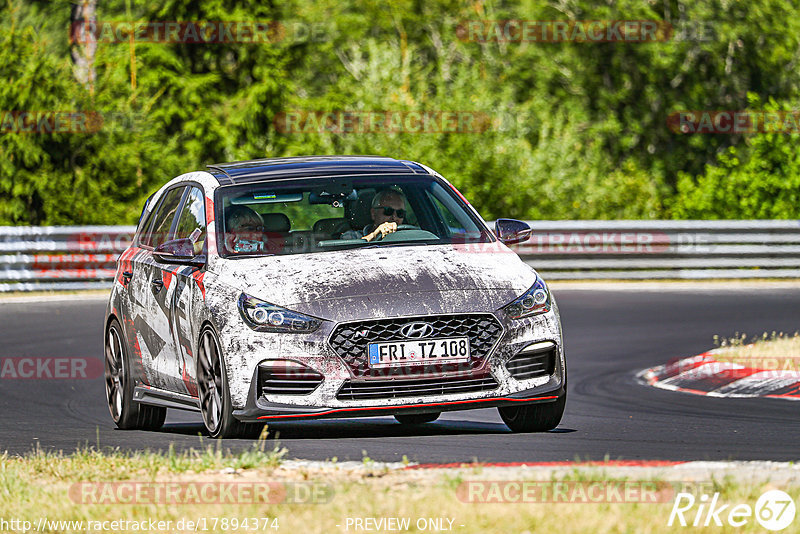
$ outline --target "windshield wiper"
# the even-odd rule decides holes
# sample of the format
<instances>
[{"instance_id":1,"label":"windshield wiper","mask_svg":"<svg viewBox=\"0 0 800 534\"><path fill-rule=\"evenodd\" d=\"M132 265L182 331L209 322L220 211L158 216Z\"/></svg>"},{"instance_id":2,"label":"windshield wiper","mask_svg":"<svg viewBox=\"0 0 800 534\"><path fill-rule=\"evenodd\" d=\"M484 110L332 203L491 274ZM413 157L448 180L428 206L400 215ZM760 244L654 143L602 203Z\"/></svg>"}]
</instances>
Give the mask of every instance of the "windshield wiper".
<instances>
[{"instance_id":1,"label":"windshield wiper","mask_svg":"<svg viewBox=\"0 0 800 534\"><path fill-rule=\"evenodd\" d=\"M365 247L358 247L361 248L369 248L386 247L401 246L418 245L422 245L437 244L426 241L415 240L413 241L403 241L399 242L395 241L385 243L381 242L373 243L375 242L369 242L369 245Z\"/></svg>"},{"instance_id":2,"label":"windshield wiper","mask_svg":"<svg viewBox=\"0 0 800 534\"><path fill-rule=\"evenodd\" d=\"M228 255L226 259L252 258L257 257L267 257L274 256L277 254L271 253L239 253L235 254Z\"/></svg>"}]
</instances>

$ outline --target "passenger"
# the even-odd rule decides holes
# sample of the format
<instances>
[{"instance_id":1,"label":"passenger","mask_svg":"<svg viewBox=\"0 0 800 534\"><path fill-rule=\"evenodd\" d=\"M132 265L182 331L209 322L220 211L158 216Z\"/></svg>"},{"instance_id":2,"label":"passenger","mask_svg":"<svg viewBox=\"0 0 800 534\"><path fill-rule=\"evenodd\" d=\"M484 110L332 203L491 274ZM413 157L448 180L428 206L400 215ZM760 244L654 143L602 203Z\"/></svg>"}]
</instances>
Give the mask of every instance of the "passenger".
<instances>
[{"instance_id":1,"label":"passenger","mask_svg":"<svg viewBox=\"0 0 800 534\"><path fill-rule=\"evenodd\" d=\"M263 252L265 248L265 240L263 220L260 215L249 207L238 205L234 205L225 210L225 246L232 253L250 253Z\"/></svg>"}]
</instances>

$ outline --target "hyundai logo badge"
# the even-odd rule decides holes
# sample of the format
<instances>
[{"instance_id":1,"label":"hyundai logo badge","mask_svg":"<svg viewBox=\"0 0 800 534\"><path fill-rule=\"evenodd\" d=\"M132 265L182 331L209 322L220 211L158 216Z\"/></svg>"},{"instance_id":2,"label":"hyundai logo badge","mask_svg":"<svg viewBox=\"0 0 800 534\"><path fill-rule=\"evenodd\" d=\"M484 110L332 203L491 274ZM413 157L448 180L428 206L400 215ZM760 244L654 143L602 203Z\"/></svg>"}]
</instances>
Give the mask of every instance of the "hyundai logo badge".
<instances>
[{"instance_id":1,"label":"hyundai logo badge","mask_svg":"<svg viewBox=\"0 0 800 534\"><path fill-rule=\"evenodd\" d=\"M430 324L423 322L415 322L404 326L400 331L401 335L407 338L424 338L433 334L433 328Z\"/></svg>"}]
</instances>

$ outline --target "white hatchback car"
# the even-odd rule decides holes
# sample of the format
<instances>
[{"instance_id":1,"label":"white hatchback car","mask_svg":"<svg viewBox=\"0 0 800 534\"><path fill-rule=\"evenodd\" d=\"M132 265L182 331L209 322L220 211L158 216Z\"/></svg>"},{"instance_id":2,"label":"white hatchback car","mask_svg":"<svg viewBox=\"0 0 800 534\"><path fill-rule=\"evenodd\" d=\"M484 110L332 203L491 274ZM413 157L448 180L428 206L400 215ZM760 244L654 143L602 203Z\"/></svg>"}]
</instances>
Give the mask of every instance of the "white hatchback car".
<instances>
[{"instance_id":1,"label":"white hatchback car","mask_svg":"<svg viewBox=\"0 0 800 534\"><path fill-rule=\"evenodd\" d=\"M256 435L265 422L273 420L391 415L404 425L433 422L442 411L495 407L512 431L544 431L558 426L566 402L566 365L557 305L545 282L506 245L526 240L531 230L525 222L498 219L494 234L463 196L439 174L418 163L388 158L335 156L271 159L217 165L174 178L151 197L144 208L133 243L120 257L104 323L107 404L119 428L156 429L163 424L167 408L200 411L209 434L215 438Z\"/></svg>"}]
</instances>

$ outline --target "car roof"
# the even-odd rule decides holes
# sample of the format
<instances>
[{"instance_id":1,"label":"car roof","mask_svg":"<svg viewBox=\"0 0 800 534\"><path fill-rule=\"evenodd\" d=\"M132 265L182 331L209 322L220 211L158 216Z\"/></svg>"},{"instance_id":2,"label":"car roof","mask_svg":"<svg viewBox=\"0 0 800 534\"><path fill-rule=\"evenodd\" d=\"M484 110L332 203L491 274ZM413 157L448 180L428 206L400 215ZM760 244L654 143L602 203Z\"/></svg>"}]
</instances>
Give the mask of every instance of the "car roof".
<instances>
[{"instance_id":1,"label":"car roof","mask_svg":"<svg viewBox=\"0 0 800 534\"><path fill-rule=\"evenodd\" d=\"M220 185L242 184L268 180L305 178L310 177L333 177L372 174L430 174L423 166L415 162L379 156L306 156L298 157L272 158L208 165L209 172L219 181Z\"/></svg>"}]
</instances>

